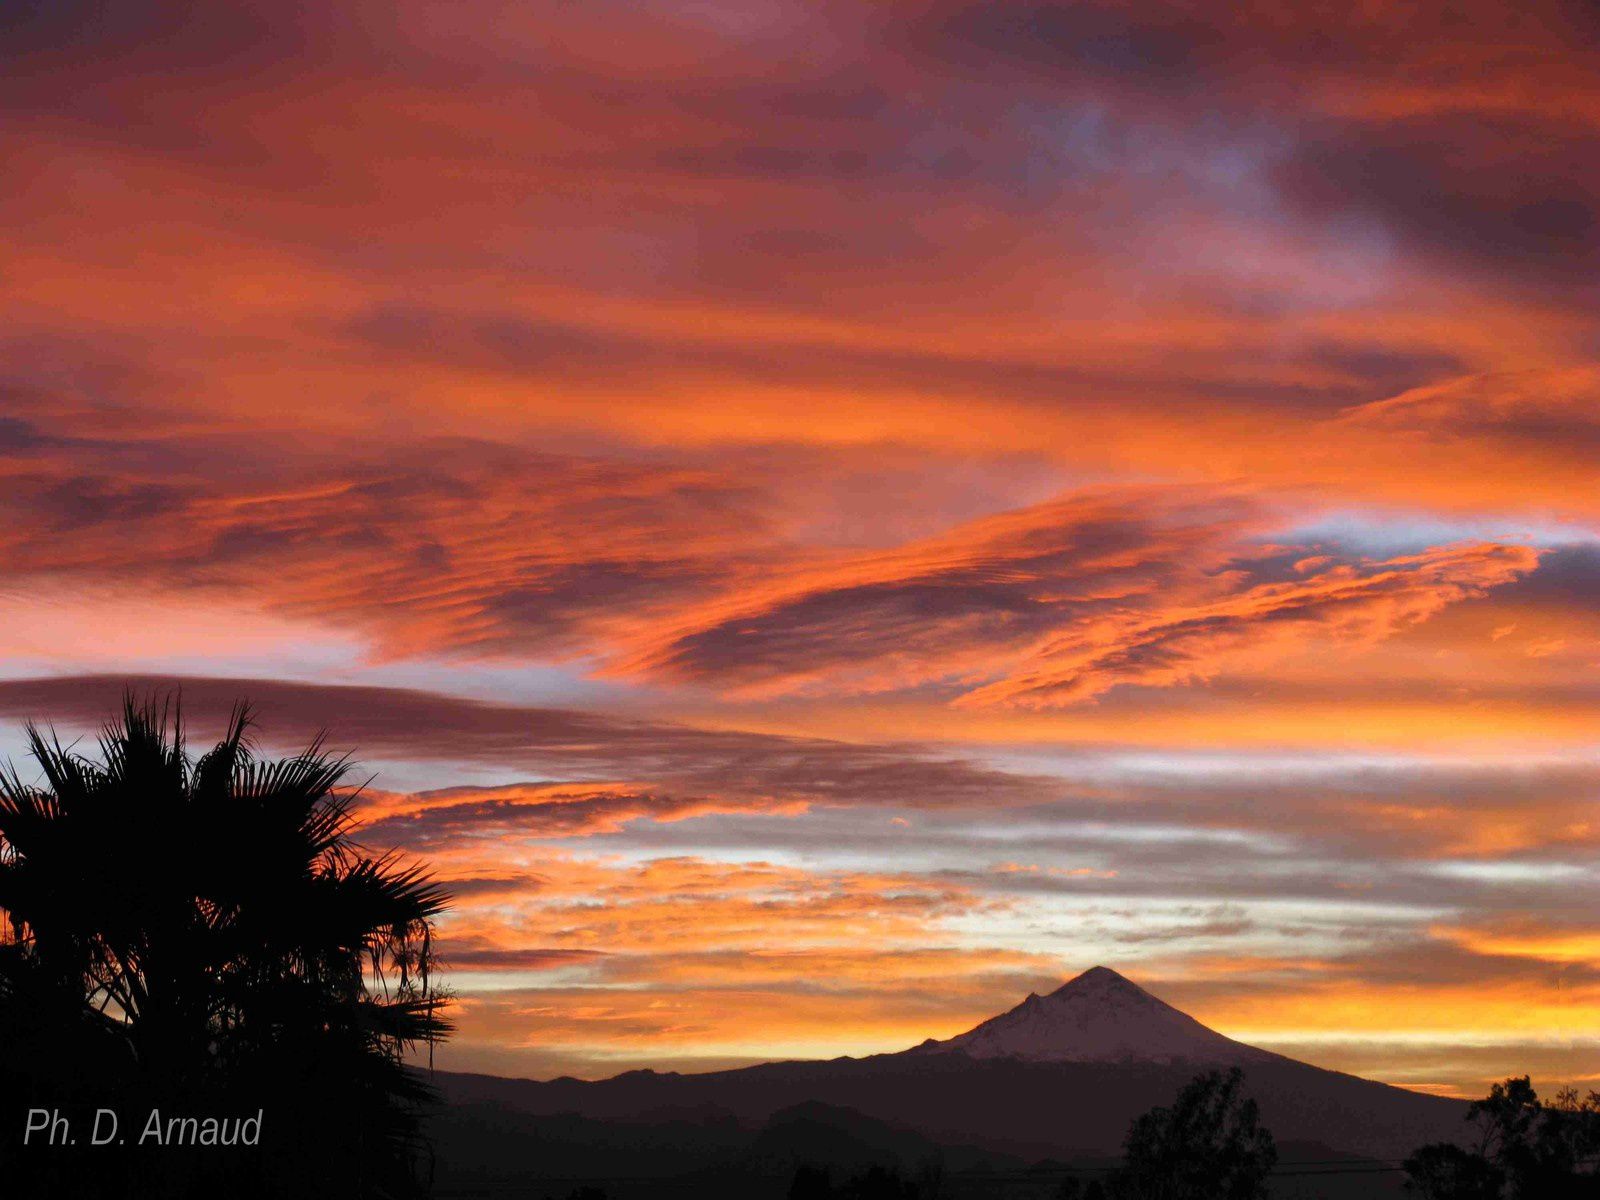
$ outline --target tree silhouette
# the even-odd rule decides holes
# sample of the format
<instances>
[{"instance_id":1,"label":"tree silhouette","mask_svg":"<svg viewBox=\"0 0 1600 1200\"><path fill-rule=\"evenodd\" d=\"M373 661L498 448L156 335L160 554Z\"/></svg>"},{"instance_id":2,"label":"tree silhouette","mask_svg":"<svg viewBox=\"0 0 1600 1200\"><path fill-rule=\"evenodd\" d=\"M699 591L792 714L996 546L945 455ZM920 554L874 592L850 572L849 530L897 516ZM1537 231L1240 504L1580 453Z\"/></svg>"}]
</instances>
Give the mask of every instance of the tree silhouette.
<instances>
[{"instance_id":1,"label":"tree silhouette","mask_svg":"<svg viewBox=\"0 0 1600 1200\"><path fill-rule=\"evenodd\" d=\"M1104 1184L1099 1180L1089 1180L1087 1183L1075 1177L1069 1177L1061 1181L1050 1200L1107 1200Z\"/></svg>"},{"instance_id":2,"label":"tree silhouette","mask_svg":"<svg viewBox=\"0 0 1600 1200\"><path fill-rule=\"evenodd\" d=\"M1471 1104L1466 1118L1478 1128L1474 1148L1466 1149L1448 1142L1423 1146L1405 1161L1408 1189L1428 1200L1562 1200L1596 1196L1600 1182L1600 1091L1581 1099L1572 1088L1558 1093L1554 1103L1541 1102L1527 1075L1493 1085L1488 1096Z\"/></svg>"},{"instance_id":3,"label":"tree silhouette","mask_svg":"<svg viewBox=\"0 0 1600 1200\"><path fill-rule=\"evenodd\" d=\"M222 741L198 758L188 754L180 711L129 697L91 760L30 725L27 746L42 778L33 786L12 767L0 774L0 1089L12 1105L101 1104L143 1121L145 1109L263 1113L262 1135L249 1172L217 1150L207 1154L144 1153L97 1164L110 1195L143 1186L154 1194L215 1193L216 1172L229 1171L227 1194L393 1194L405 1189L415 1138L414 1106L428 1091L403 1064L407 1052L449 1034L431 978L431 928L448 898L420 868L366 852L353 841L347 761L324 753L320 739L297 756L273 762L252 752L248 709L236 707ZM87 1156L10 1156L59 1175ZM22 1126L7 1113L3 1139Z\"/></svg>"},{"instance_id":4,"label":"tree silhouette","mask_svg":"<svg viewBox=\"0 0 1600 1200\"><path fill-rule=\"evenodd\" d=\"M796 1168L787 1195L787 1200L833 1200L835 1193L831 1174L827 1168L810 1164L801 1164Z\"/></svg>"},{"instance_id":5,"label":"tree silhouette","mask_svg":"<svg viewBox=\"0 0 1600 1200\"><path fill-rule=\"evenodd\" d=\"M824 1166L804 1164L796 1169L787 1192L788 1200L936 1200L945 1195L942 1170L924 1169L913 1178L895 1166L871 1165L855 1172L840 1182L835 1182L830 1171Z\"/></svg>"},{"instance_id":6,"label":"tree silhouette","mask_svg":"<svg viewBox=\"0 0 1600 1200\"><path fill-rule=\"evenodd\" d=\"M1266 1180L1278 1157L1272 1135L1260 1126L1257 1103L1241 1096L1243 1073L1235 1067L1224 1074L1217 1071L1204 1072L1183 1088L1171 1107L1157 1107L1133 1121L1125 1143L1125 1163L1111 1179L1110 1194L1125 1200L1255 1200L1266 1195Z\"/></svg>"},{"instance_id":7,"label":"tree silhouette","mask_svg":"<svg viewBox=\"0 0 1600 1200\"><path fill-rule=\"evenodd\" d=\"M1505 1183L1505 1173L1481 1155L1448 1143L1426 1145L1406 1159L1403 1165L1407 1175L1407 1189L1429 1200L1501 1200Z\"/></svg>"}]
</instances>

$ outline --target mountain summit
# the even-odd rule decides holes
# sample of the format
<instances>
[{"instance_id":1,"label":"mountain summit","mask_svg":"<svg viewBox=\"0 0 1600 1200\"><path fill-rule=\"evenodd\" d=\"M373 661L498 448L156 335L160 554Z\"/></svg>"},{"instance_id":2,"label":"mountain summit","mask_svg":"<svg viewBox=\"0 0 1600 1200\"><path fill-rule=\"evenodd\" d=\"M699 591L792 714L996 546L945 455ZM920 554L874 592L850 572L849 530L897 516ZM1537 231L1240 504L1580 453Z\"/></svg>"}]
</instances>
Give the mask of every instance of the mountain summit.
<instances>
[{"instance_id":1,"label":"mountain summit","mask_svg":"<svg viewBox=\"0 0 1600 1200\"><path fill-rule=\"evenodd\" d=\"M908 1053L919 1054L960 1052L976 1059L1010 1058L1038 1062L1249 1064L1279 1057L1223 1036L1162 1001L1113 970L1097 965L1046 996L1031 994L1017 1006L951 1039L924 1042Z\"/></svg>"}]
</instances>

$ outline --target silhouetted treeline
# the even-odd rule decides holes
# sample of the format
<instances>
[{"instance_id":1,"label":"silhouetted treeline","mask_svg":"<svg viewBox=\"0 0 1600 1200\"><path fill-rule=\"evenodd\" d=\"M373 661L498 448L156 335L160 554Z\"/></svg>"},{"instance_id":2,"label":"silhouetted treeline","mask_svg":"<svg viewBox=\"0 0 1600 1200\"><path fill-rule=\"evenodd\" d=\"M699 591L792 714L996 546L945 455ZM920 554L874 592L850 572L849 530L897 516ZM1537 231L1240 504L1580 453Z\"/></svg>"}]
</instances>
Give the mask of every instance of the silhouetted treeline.
<instances>
[{"instance_id":1,"label":"silhouetted treeline","mask_svg":"<svg viewBox=\"0 0 1600 1200\"><path fill-rule=\"evenodd\" d=\"M198 757L189 754L179 712L129 699L91 758L30 727L36 784L12 768L0 773L0 1165L6 1197L103 1197L400 1196L420 1191L428 1175L427 1149L417 1137L414 1109L427 1091L401 1061L409 1048L448 1033L430 977L431 925L447 898L422 872L353 845L348 797L338 790L348 765L313 745L295 758L269 762L252 753L247 712L238 708L222 741Z\"/></svg>"},{"instance_id":2,"label":"silhouetted treeline","mask_svg":"<svg viewBox=\"0 0 1600 1200\"><path fill-rule=\"evenodd\" d=\"M1467 1118L1474 1128L1466 1146L1443 1142L1422 1147L1405 1161L1409 1189L1427 1200L1591 1200L1600 1196L1600 1092L1592 1091L1582 1098L1572 1088L1559 1093L1553 1103L1541 1102L1527 1075L1494 1085L1489 1095L1471 1106Z\"/></svg>"},{"instance_id":3,"label":"silhouetted treeline","mask_svg":"<svg viewBox=\"0 0 1600 1200\"><path fill-rule=\"evenodd\" d=\"M797 1169L788 1194L789 1200L941 1200L945 1195L943 1170L936 1164L930 1163L913 1172L890 1166L876 1165L851 1172L837 1173L825 1166L806 1165Z\"/></svg>"},{"instance_id":4,"label":"silhouetted treeline","mask_svg":"<svg viewBox=\"0 0 1600 1200\"><path fill-rule=\"evenodd\" d=\"M1423 1145L1403 1165L1406 1190L1425 1200L1600 1200L1600 1091L1581 1097L1569 1088L1548 1103L1540 1100L1527 1076L1494 1085L1488 1097L1471 1104L1462 1141ZM1279 1157L1271 1133L1261 1126L1257 1104L1243 1096L1243 1074L1238 1069L1201 1073L1169 1105L1150 1110L1130 1125L1121 1165L1082 1177L1070 1175L1054 1187L1053 1200L1260 1200L1267 1196ZM914 1174L892 1164L843 1172L821 1163L797 1169L788 1192L789 1200L943 1200L951 1183L963 1196L971 1191L963 1175ZM1352 1158L1352 1170L1380 1175L1396 1168Z\"/></svg>"},{"instance_id":5,"label":"silhouetted treeline","mask_svg":"<svg viewBox=\"0 0 1600 1200\"><path fill-rule=\"evenodd\" d=\"M1237 1069L1202 1073L1181 1090L1171 1106L1158 1107L1138 1117L1128 1130L1123 1164L1102 1178L1083 1181L1069 1176L1056 1187L1055 1200L1259 1200L1267 1195L1266 1182L1278 1158L1272 1135L1261 1127L1257 1103L1242 1096L1243 1074ZM944 1174L934 1166L914 1174L889 1166L874 1166L839 1179L827 1166L807 1165L796 1170L788 1195L790 1200L942 1200L948 1194Z\"/></svg>"}]
</instances>

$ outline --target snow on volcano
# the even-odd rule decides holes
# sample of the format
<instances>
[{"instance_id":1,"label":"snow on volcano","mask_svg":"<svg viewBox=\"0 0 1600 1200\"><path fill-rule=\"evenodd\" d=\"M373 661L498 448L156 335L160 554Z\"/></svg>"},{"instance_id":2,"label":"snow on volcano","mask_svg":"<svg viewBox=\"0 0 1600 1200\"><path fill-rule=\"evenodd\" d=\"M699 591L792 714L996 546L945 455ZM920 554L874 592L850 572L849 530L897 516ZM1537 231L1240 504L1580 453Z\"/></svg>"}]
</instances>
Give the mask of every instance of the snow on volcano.
<instances>
[{"instance_id":1,"label":"snow on volcano","mask_svg":"<svg viewBox=\"0 0 1600 1200\"><path fill-rule=\"evenodd\" d=\"M1277 1060L1281 1057L1227 1038L1167 1004L1108 967L1095 966L1046 996L1030 994L1022 1003L964 1033L943 1041L928 1040L907 1053L919 1054L960 1052L976 1059L1012 1058L1037 1062L1113 1062L1184 1063L1234 1065Z\"/></svg>"}]
</instances>

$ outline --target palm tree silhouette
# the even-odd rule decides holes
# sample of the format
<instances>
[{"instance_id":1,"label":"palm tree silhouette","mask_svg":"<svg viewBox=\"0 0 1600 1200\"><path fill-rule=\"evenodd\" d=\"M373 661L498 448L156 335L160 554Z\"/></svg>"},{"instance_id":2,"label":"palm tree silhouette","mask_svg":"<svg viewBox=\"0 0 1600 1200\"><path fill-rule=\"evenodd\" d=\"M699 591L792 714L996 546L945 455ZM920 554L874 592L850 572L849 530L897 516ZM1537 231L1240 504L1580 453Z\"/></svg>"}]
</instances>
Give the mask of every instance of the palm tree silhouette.
<instances>
[{"instance_id":1,"label":"palm tree silhouette","mask_svg":"<svg viewBox=\"0 0 1600 1200\"><path fill-rule=\"evenodd\" d=\"M88 759L32 725L26 736L42 780L27 784L13 767L0 773L0 1031L0 1093L8 1073L32 1089L28 1104L49 1093L84 1102L112 1091L170 1107L269 1098L284 1110L264 1121L263 1180L282 1166L341 1193L399 1190L416 1128L413 1109L428 1089L405 1065L407 1054L451 1032L439 1010L449 999L433 983L432 928L449 898L422 868L368 852L354 842L348 760L325 753L320 738L296 757L269 761L253 753L249 708L236 706L221 742L198 758L189 754L179 707L130 697L99 739L99 759Z\"/></svg>"}]
</instances>

